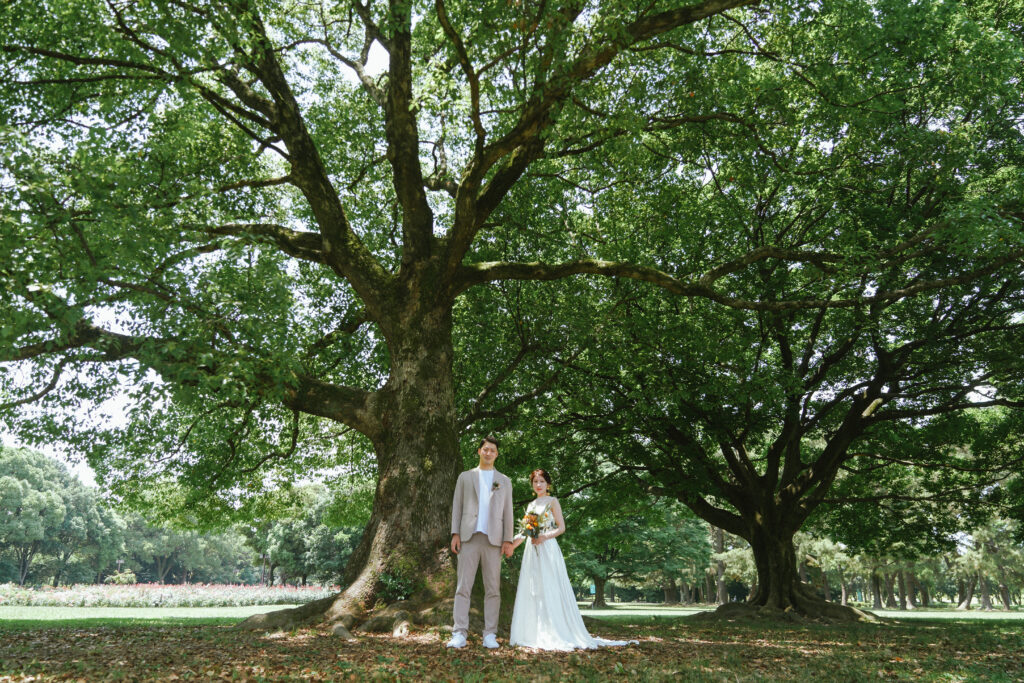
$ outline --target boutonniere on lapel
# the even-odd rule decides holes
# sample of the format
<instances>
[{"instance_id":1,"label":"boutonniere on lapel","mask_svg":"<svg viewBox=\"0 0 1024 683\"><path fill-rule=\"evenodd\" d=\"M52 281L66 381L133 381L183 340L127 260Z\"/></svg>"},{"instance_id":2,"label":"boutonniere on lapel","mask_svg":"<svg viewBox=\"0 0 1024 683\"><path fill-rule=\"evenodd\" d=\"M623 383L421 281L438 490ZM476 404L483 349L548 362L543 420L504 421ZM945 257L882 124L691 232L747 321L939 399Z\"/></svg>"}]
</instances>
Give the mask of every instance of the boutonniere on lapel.
<instances>
[{"instance_id":1,"label":"boutonniere on lapel","mask_svg":"<svg viewBox=\"0 0 1024 683\"><path fill-rule=\"evenodd\" d=\"M500 489L500 483L498 482L494 482L492 486L492 491L496 491Z\"/></svg>"}]
</instances>

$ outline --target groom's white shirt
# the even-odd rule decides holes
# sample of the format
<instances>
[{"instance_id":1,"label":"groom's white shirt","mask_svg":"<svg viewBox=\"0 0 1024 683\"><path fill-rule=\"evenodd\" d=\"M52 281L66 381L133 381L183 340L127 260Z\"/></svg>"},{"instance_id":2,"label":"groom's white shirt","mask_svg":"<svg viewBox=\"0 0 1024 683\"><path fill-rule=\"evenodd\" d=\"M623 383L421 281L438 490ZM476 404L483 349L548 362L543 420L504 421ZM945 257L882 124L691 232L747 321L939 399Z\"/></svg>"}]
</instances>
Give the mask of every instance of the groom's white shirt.
<instances>
[{"instance_id":1,"label":"groom's white shirt","mask_svg":"<svg viewBox=\"0 0 1024 683\"><path fill-rule=\"evenodd\" d=\"M490 502L494 478L494 470L489 470L477 469L479 479L478 486L478 512L477 523L475 531L487 534L488 532Z\"/></svg>"}]
</instances>

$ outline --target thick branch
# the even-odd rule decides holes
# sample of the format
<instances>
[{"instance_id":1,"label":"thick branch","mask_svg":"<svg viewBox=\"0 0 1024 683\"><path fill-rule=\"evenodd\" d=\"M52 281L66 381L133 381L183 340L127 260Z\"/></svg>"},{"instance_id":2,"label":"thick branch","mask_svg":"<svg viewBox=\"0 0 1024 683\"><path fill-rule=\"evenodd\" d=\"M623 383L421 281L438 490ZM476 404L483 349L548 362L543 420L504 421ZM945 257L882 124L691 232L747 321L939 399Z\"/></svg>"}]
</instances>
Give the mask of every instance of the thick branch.
<instances>
[{"instance_id":1,"label":"thick branch","mask_svg":"<svg viewBox=\"0 0 1024 683\"><path fill-rule=\"evenodd\" d=\"M390 42L390 62L385 117L385 131L388 143L387 156L392 166L394 187L402 210L403 248L403 261L408 262L429 252L433 233L433 214L427 201L419 155L419 138L413 104L411 27L411 4L400 0L391 0L390 7L394 29Z\"/></svg>"},{"instance_id":2,"label":"thick branch","mask_svg":"<svg viewBox=\"0 0 1024 683\"><path fill-rule=\"evenodd\" d=\"M554 280L584 274L633 279L651 283L667 291L681 296L706 298L732 308L748 310L779 311L818 308L850 308L872 303L901 299L925 292L970 282L977 278L996 272L1003 266L1016 261L1024 254L1024 250L1018 250L1010 254L993 260L989 264L955 277L922 281L899 288L857 298L835 299L808 299L757 301L725 295L702 283L703 278L695 283L684 282L658 269L629 263L590 259L558 264L548 264L537 262L482 262L460 266L455 293L460 293L475 285L502 280Z\"/></svg>"},{"instance_id":3,"label":"thick branch","mask_svg":"<svg viewBox=\"0 0 1024 683\"><path fill-rule=\"evenodd\" d=\"M373 440L379 438L382 426L378 417L377 402L377 393L356 388L331 384L315 378L300 376L297 388L289 391L284 404L291 408L312 415L323 417L346 424Z\"/></svg>"},{"instance_id":4,"label":"thick branch","mask_svg":"<svg viewBox=\"0 0 1024 683\"><path fill-rule=\"evenodd\" d=\"M195 227L211 235L227 236L244 235L268 237L283 251L293 257L317 263L326 264L326 258L324 252L324 238L318 233L296 231L277 224L261 223L231 223L205 228L199 226Z\"/></svg>"}]
</instances>

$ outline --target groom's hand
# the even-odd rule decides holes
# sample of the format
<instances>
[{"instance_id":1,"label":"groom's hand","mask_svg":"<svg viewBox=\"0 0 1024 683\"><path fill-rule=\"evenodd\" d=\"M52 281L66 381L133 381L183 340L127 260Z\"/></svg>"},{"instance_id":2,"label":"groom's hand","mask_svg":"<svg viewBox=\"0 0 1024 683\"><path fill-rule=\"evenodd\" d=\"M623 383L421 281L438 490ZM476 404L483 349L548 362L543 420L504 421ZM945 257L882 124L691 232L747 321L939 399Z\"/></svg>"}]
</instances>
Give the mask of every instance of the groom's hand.
<instances>
[{"instance_id":1,"label":"groom's hand","mask_svg":"<svg viewBox=\"0 0 1024 683\"><path fill-rule=\"evenodd\" d=\"M451 549L454 554L459 554L461 547L461 540L459 534L452 534L451 545Z\"/></svg>"},{"instance_id":2,"label":"groom's hand","mask_svg":"<svg viewBox=\"0 0 1024 683\"><path fill-rule=\"evenodd\" d=\"M501 548L502 554L507 558L511 558L513 554L513 547L511 542L503 542Z\"/></svg>"}]
</instances>

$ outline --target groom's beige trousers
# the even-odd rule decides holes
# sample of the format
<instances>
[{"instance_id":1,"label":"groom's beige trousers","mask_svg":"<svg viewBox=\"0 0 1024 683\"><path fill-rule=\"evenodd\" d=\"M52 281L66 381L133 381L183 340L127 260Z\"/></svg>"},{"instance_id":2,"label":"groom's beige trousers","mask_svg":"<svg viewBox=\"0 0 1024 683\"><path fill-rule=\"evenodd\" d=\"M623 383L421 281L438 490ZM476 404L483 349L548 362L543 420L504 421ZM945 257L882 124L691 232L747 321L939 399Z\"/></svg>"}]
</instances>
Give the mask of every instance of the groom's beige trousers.
<instances>
[{"instance_id":1,"label":"groom's beige trousers","mask_svg":"<svg viewBox=\"0 0 1024 683\"><path fill-rule=\"evenodd\" d=\"M500 584L501 548L491 544L484 533L476 532L468 540L461 542L461 549L457 557L457 586L453 609L454 625L453 632L467 634L469 625L470 598L478 567L481 569L484 586L484 620L483 635L496 634L500 608Z\"/></svg>"}]
</instances>

